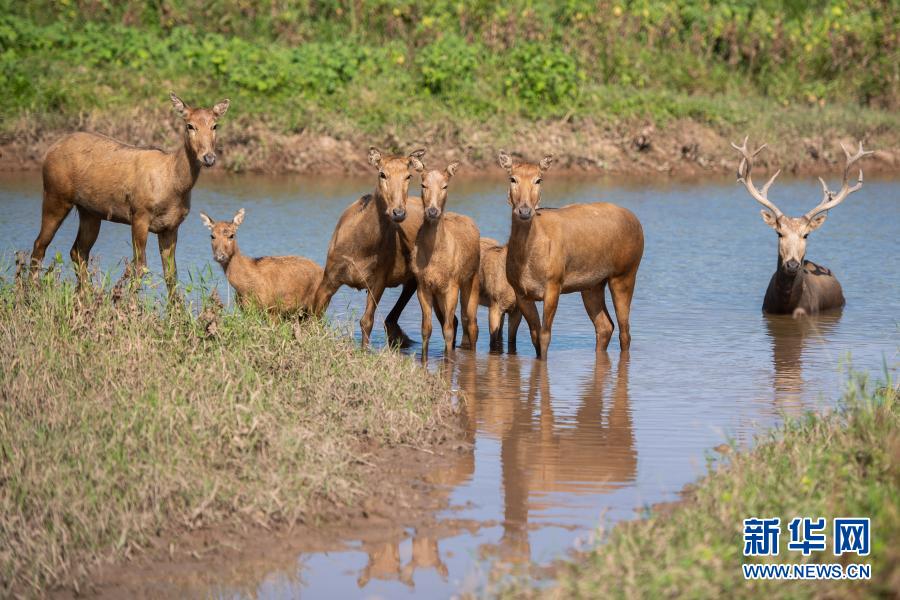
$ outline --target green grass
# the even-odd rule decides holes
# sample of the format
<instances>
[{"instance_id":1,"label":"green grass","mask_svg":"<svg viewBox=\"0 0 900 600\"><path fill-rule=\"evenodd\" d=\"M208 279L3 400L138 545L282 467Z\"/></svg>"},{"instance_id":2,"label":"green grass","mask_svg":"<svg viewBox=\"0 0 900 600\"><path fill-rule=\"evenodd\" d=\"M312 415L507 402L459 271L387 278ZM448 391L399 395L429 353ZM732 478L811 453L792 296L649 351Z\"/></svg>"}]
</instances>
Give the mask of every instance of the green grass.
<instances>
[{"instance_id":1,"label":"green grass","mask_svg":"<svg viewBox=\"0 0 900 600\"><path fill-rule=\"evenodd\" d=\"M529 596L615 598L724 598L891 597L900 587L900 407L895 386L877 387L858 377L852 380L839 410L825 415L809 414L759 438L751 451L732 449L727 458L711 466L709 475L690 489L685 502L672 509L651 513L646 518L616 526L596 549L560 568L558 581L550 588L535 589L521 582L499 584L499 595L514 597ZM780 553L766 562L855 562L872 564L871 582L828 582L744 581L741 564L763 560L743 557L743 519L753 517L781 517L782 530ZM870 557L843 556L839 560L831 554L831 524L834 517L871 517L872 544ZM802 553L787 550L789 520L798 516L827 517L828 550L803 558Z\"/></svg>"},{"instance_id":2,"label":"green grass","mask_svg":"<svg viewBox=\"0 0 900 600\"><path fill-rule=\"evenodd\" d=\"M447 383L394 351L368 352L359 350L351 339L314 320L301 324L271 320L259 314L226 311L210 296L203 306L162 306L152 294L133 295L127 286L97 286L81 293L51 272L35 285L0 279L0 594L38 594L56 585L77 584L93 564L131 554L154 537L214 524L310 522L363 496L366 486L363 472L371 449L399 445L427 446L453 433L455 416Z\"/></svg>"},{"instance_id":3,"label":"green grass","mask_svg":"<svg viewBox=\"0 0 900 600\"><path fill-rule=\"evenodd\" d=\"M208 103L228 95L234 102L227 126L232 140L255 140L261 145L277 143L272 136L311 131L343 138L407 139L425 136L461 147L477 146L479 136L515 143L532 123L577 131L584 121L606 128L635 120L662 125L684 118L730 131L758 128L761 117L779 126L788 115L810 114L793 122L812 126L802 134L823 133L821 110L847 128L872 132L896 127L900 95L900 7L880 0L820 0L808 3L791 0L659 0L535 2L531 0L414 3L407 0L299 0L260 2L173 0L161 3L78 0L22 2L0 0L0 135L33 138L41 131L80 128L111 120L130 139L159 143L168 129L166 93L173 88L190 101Z\"/></svg>"}]
</instances>

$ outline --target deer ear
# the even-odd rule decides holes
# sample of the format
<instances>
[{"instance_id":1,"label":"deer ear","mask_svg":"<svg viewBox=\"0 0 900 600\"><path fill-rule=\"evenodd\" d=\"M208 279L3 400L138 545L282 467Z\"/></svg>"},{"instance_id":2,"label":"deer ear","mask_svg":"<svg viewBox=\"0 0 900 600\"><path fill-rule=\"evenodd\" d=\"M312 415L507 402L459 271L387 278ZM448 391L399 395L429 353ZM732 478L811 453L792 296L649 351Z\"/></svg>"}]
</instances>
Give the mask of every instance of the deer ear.
<instances>
[{"instance_id":1,"label":"deer ear","mask_svg":"<svg viewBox=\"0 0 900 600\"><path fill-rule=\"evenodd\" d=\"M176 111L181 117L185 118L190 108L187 104L178 97L174 92L170 92L170 98L173 105Z\"/></svg>"},{"instance_id":2,"label":"deer ear","mask_svg":"<svg viewBox=\"0 0 900 600\"><path fill-rule=\"evenodd\" d=\"M764 222L768 225L774 229L777 229L778 224L777 219L772 213L767 210L761 210L760 213Z\"/></svg>"},{"instance_id":3,"label":"deer ear","mask_svg":"<svg viewBox=\"0 0 900 600\"><path fill-rule=\"evenodd\" d=\"M825 221L827 217L827 213L822 213L809 220L807 227L808 232L814 231L820 227Z\"/></svg>"},{"instance_id":4,"label":"deer ear","mask_svg":"<svg viewBox=\"0 0 900 600\"><path fill-rule=\"evenodd\" d=\"M549 155L544 156L539 163L539 166L542 172L549 170L554 160L552 155L548 154Z\"/></svg>"},{"instance_id":5,"label":"deer ear","mask_svg":"<svg viewBox=\"0 0 900 600\"><path fill-rule=\"evenodd\" d=\"M240 226L243 221L245 214L244 208L242 208L234 215L232 222L236 227Z\"/></svg>"},{"instance_id":6,"label":"deer ear","mask_svg":"<svg viewBox=\"0 0 900 600\"><path fill-rule=\"evenodd\" d=\"M446 174L450 177L454 176L458 169L460 165L459 161L454 161L447 166L446 170Z\"/></svg>"},{"instance_id":7,"label":"deer ear","mask_svg":"<svg viewBox=\"0 0 900 600\"><path fill-rule=\"evenodd\" d=\"M510 171L512 167L512 157L504 151L502 149L499 153L498 158L499 165L506 170Z\"/></svg>"},{"instance_id":8,"label":"deer ear","mask_svg":"<svg viewBox=\"0 0 900 600\"><path fill-rule=\"evenodd\" d=\"M214 105L212 109L213 113L217 119L222 117L227 111L230 105L230 99L224 99L224 100Z\"/></svg>"},{"instance_id":9,"label":"deer ear","mask_svg":"<svg viewBox=\"0 0 900 600\"><path fill-rule=\"evenodd\" d=\"M379 168L382 161L382 155L379 149L373 146L369 148L368 155L368 160L369 164L376 168Z\"/></svg>"},{"instance_id":10,"label":"deer ear","mask_svg":"<svg viewBox=\"0 0 900 600\"><path fill-rule=\"evenodd\" d=\"M418 159L421 160L424 156L426 153L426 149L419 148L411 153L410 153L409 157L413 158L413 157Z\"/></svg>"},{"instance_id":11,"label":"deer ear","mask_svg":"<svg viewBox=\"0 0 900 600\"><path fill-rule=\"evenodd\" d=\"M425 166L423 162L416 156L410 155L408 161L409 167L418 172L421 173L425 170Z\"/></svg>"},{"instance_id":12,"label":"deer ear","mask_svg":"<svg viewBox=\"0 0 900 600\"><path fill-rule=\"evenodd\" d=\"M211 230L213 229L214 223L210 217L203 212L200 212L200 217L202 221L207 228Z\"/></svg>"}]
</instances>

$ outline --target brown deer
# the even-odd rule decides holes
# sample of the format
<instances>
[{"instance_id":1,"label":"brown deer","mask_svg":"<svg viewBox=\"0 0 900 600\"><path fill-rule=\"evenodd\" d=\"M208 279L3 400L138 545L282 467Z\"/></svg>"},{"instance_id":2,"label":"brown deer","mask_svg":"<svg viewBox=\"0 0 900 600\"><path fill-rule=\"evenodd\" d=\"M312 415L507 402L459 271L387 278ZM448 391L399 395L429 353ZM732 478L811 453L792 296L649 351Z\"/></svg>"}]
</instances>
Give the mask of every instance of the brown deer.
<instances>
[{"instance_id":1,"label":"brown deer","mask_svg":"<svg viewBox=\"0 0 900 600\"><path fill-rule=\"evenodd\" d=\"M222 267L230 285L234 288L241 307L255 305L271 313L292 314L308 312L312 308L316 292L323 276L323 269L310 259L296 256L272 256L252 258L241 253L236 240L236 233L244 218L245 212L242 207L230 221L215 221L201 211L200 218L211 233L211 244L214 258Z\"/></svg>"},{"instance_id":2,"label":"brown deer","mask_svg":"<svg viewBox=\"0 0 900 600\"><path fill-rule=\"evenodd\" d=\"M477 314L479 295L479 231L472 218L445 210L449 181L459 167L459 162L450 163L445 170L427 170L418 157L412 157L411 164L422 176L422 197L425 219L418 231L412 251L411 266L417 282L417 291L422 311L422 359L426 359L432 327L432 310L436 304L444 316L441 320L446 354L454 350L456 329L454 318L458 300L461 304L464 335L461 347L475 349L478 335Z\"/></svg>"},{"instance_id":3,"label":"brown deer","mask_svg":"<svg viewBox=\"0 0 900 600\"><path fill-rule=\"evenodd\" d=\"M409 264L409 251L400 240L400 232L414 241L423 220L422 204L417 197L408 202L408 189L412 173L411 160L423 157L426 150L418 150L407 156L385 156L375 147L369 149L368 162L379 171L375 192L361 197L343 212L335 228L329 245L324 276L316 295L316 313L322 315L335 292L343 285L368 292L366 308L360 322L363 346L367 346L374 322L375 310L386 287L403 286L400 297L384 321L389 340L407 345L409 341L398 324L399 316L416 290L416 281Z\"/></svg>"},{"instance_id":4,"label":"brown deer","mask_svg":"<svg viewBox=\"0 0 900 600\"><path fill-rule=\"evenodd\" d=\"M823 200L814 208L799 218L787 217L767 196L768 190L781 171L777 170L760 191L753 183L751 175L753 159L765 148L764 144L751 153L746 145L749 138L745 138L742 146L732 145L741 155L737 176L750 195L765 208L761 213L764 222L775 230L779 238L779 252L776 271L772 276L764 298L763 312L775 314L790 314L796 317L842 307L845 302L841 286L830 270L805 259L807 236L822 225L826 219L828 211L844 201L848 195L860 189L863 183L863 174L860 168L857 183L850 187L848 178L851 166L870 152L863 150L862 142L854 155L842 145L846 158L841 189L836 193L829 190L825 181L820 178L824 195Z\"/></svg>"},{"instance_id":5,"label":"brown deer","mask_svg":"<svg viewBox=\"0 0 900 600\"><path fill-rule=\"evenodd\" d=\"M514 163L508 154L500 151L499 162L509 175L508 201L512 208L512 224L507 250L506 274L515 292L518 306L527 321L538 358L546 359L554 319L560 294L580 291L586 310L595 327L597 351L607 349L614 327L605 303L605 287L609 285L620 331L619 336L621 351L629 350L631 339L629 320L630 306L644 246L642 226L636 216L627 209L608 203L571 205L556 209L540 209L542 176L552 165L552 156L545 156L539 164ZM543 300L543 324L534 304Z\"/></svg>"},{"instance_id":6,"label":"brown deer","mask_svg":"<svg viewBox=\"0 0 900 600\"><path fill-rule=\"evenodd\" d=\"M70 254L78 271L82 272L103 220L131 225L135 273L141 273L146 266L145 251L149 231L157 234L166 283L171 294L177 281L175 256L178 228L190 210L191 191L203 166L212 168L216 159L215 147L217 122L228 110L229 100L224 100L209 108L191 108L173 93L169 97L185 124L182 146L170 153L157 149L131 146L99 134L80 132L69 135L54 143L47 152L43 165L43 199L41 229L34 243L31 260L33 269L38 273L47 248L61 224L74 206L79 212L79 230Z\"/></svg>"},{"instance_id":7,"label":"brown deer","mask_svg":"<svg viewBox=\"0 0 900 600\"><path fill-rule=\"evenodd\" d=\"M480 285L479 304L488 307L489 317L490 347L492 351L502 351L502 326L507 314L509 315L508 347L509 352L515 351L517 332L522 316L517 306L515 292L508 282L506 274L507 247L490 238L480 238L480 256L479 279Z\"/></svg>"}]
</instances>

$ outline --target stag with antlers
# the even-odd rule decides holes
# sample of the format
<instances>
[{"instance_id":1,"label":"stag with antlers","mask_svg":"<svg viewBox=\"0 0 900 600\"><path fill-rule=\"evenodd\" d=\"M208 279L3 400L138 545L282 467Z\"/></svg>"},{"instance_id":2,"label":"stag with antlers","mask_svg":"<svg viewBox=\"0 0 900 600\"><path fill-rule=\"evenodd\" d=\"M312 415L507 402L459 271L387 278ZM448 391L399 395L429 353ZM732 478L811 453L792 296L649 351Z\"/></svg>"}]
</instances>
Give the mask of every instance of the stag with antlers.
<instances>
[{"instance_id":1,"label":"stag with antlers","mask_svg":"<svg viewBox=\"0 0 900 600\"><path fill-rule=\"evenodd\" d=\"M753 152L748 151L746 137L742 146L731 144L742 155L737 174L738 181L744 185L750 195L765 208L761 212L764 222L775 230L779 238L779 252L777 269L770 281L763 303L763 311L772 314L791 314L796 317L815 314L819 312L842 307L845 302L840 284L830 270L805 259L807 236L824 223L828 211L844 201L850 194L859 190L863 183L863 172L859 170L857 182L851 186L849 182L850 167L872 151L864 151L861 141L858 150L854 155L842 145L846 158L841 189L837 192L830 191L825 181L819 177L825 195L818 205L799 218L788 217L767 197L768 190L781 171L776 172L759 191L752 182L751 173L754 158L765 148L765 143Z\"/></svg>"}]
</instances>

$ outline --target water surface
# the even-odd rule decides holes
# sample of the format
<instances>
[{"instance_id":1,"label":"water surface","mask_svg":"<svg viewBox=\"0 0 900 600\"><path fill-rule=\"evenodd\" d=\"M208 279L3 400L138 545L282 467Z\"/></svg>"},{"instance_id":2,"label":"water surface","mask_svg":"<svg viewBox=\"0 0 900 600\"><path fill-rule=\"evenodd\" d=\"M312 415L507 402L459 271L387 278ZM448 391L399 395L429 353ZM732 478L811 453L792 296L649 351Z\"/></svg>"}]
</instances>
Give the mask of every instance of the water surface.
<instances>
[{"instance_id":1,"label":"water surface","mask_svg":"<svg viewBox=\"0 0 900 600\"><path fill-rule=\"evenodd\" d=\"M632 307L632 349L621 357L615 334L608 354L594 355L594 332L577 293L561 298L548 362L535 362L523 320L518 355L489 354L486 309L479 310L481 334L476 354L459 350L448 372L455 386L465 391L474 452L433 476L450 499L450 507L434 519L470 519L487 525L448 534L410 529L385 543L367 546L345 539L341 551L298 556L295 572L275 571L248 585L261 597L446 597L478 586L489 562L549 561L588 539L596 525L634 517L643 506L676 499L679 489L702 474L709 449L732 438L744 443L785 415L827 407L840 395L847 365L877 374L896 367L900 310L900 182L871 181L832 212L824 226L809 237L808 258L832 269L843 285L848 304L842 313L803 321L762 315L759 306L776 261L777 238L759 217L759 206L733 181L706 183L618 183L594 178L555 178L551 171L544 180L544 206L605 199L630 208L644 224L646 247ZM302 254L323 264L333 226L345 206L372 186L373 180L331 177L327 183L303 178L204 177L193 195L193 211L180 230L177 258L182 279L207 268L225 298L230 292L211 256L208 233L197 215L200 209L221 220L243 207L248 211L238 237L242 251L249 255ZM40 191L38 174L6 175L0 178L0 251L8 261L14 249L29 249L39 225ZM452 182L448 207L474 217L483 235L503 240L508 236L510 218L503 177ZM815 180L787 181L774 186L771 195L787 214L801 214L817 203L822 191ZM104 223L94 251L105 268L121 270L120 258L130 254L130 233L126 226ZM344 288L335 296L329 313L338 320L359 319L365 294ZM75 235L77 218L69 216L47 253L67 255ZM405 330L418 341L420 312L414 298L400 320ZM397 290L388 290L377 313L379 324L397 297ZM435 327L430 360L441 368L440 329ZM221 584L199 594L232 597L239 592ZM151 270L161 271L152 235L148 247ZM373 345L384 345L384 333L376 326Z\"/></svg>"}]
</instances>

